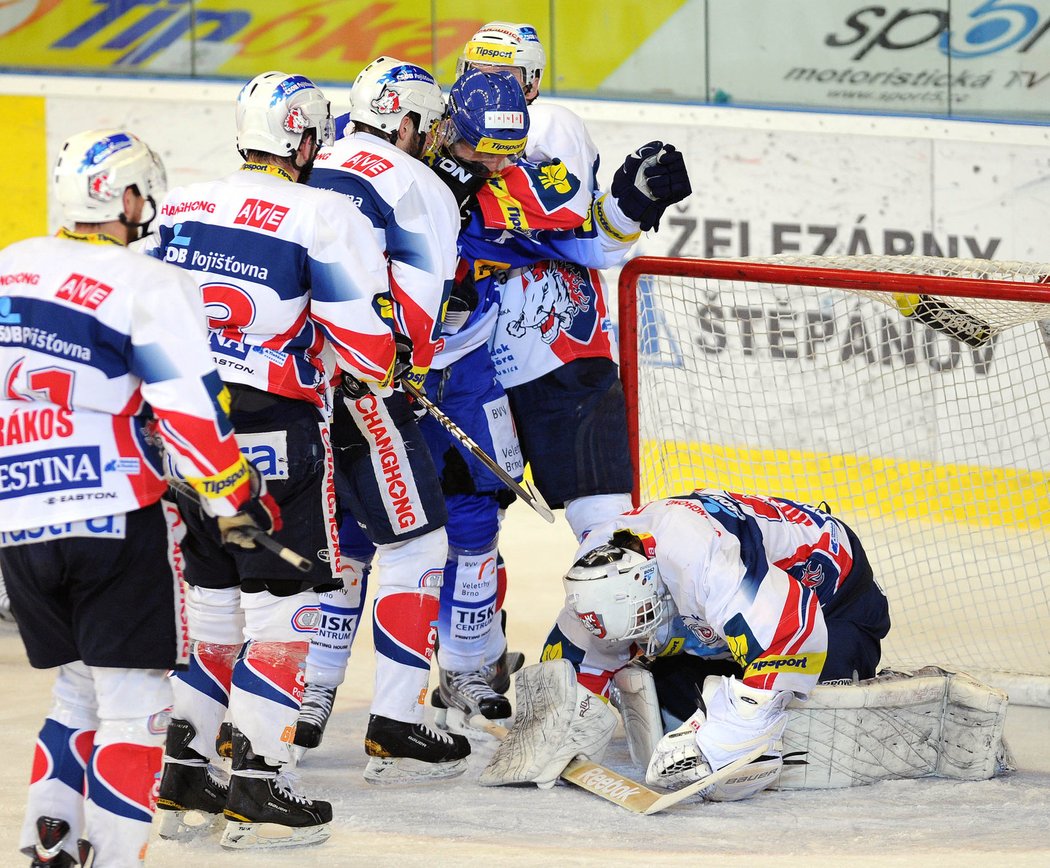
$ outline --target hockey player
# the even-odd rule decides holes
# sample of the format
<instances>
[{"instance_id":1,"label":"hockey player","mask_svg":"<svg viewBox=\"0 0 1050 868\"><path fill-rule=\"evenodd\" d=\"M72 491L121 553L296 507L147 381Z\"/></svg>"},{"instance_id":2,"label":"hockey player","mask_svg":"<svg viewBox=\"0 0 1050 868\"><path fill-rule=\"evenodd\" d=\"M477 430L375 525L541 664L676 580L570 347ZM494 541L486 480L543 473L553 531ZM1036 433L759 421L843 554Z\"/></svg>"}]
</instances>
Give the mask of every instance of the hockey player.
<instances>
[{"instance_id":1,"label":"hockey player","mask_svg":"<svg viewBox=\"0 0 1050 868\"><path fill-rule=\"evenodd\" d=\"M396 338L376 309L386 289L386 264L365 216L344 197L304 186L320 147L332 141L332 122L328 100L308 78L275 71L256 76L241 89L236 104L237 146L245 164L228 177L171 190L160 209L157 256L187 269L197 284L207 312L213 358L232 395L231 414L242 448L252 456L284 513L284 528L277 536L289 548L310 553L314 567L306 574L264 552L231 553L222 547L213 522L180 494L179 506L191 534L184 550L193 654L189 670L175 674L175 714L168 735L159 807L170 811L161 833L178 838L189 833L185 812L225 813L224 848L289 846L325 840L332 806L300 796L288 768L289 748L302 697L303 669L310 632L316 628L317 588L338 585L334 484L327 422L331 405L331 384L337 373L361 387L388 388L396 375ZM232 777L228 791L214 772L216 735L228 705L234 727ZM276 823L288 829L283 839L258 834L262 823Z\"/></svg>"},{"instance_id":2,"label":"hockey player","mask_svg":"<svg viewBox=\"0 0 1050 868\"><path fill-rule=\"evenodd\" d=\"M372 783L427 781L463 773L470 746L465 738L432 731L422 720L429 674L442 573L449 547L444 526L447 515L435 469L417 426L414 411L401 390L381 395L374 390L348 392L336 405L333 436L339 466L346 480L341 542L350 558L343 589L322 596L322 626L312 642L307 668L307 691L295 738L296 744L314 748L320 741L361 614L373 543L380 584L372 611L376 656L375 688L365 745L370 758L364 776ZM371 234L387 258L389 287L381 301L396 330L411 339L413 368L404 376L420 387L434 355L437 329L455 266L458 216L453 196L419 159L429 130L444 113L444 101L435 79L421 67L383 56L365 67L353 83L349 118L354 130L320 152L311 185L333 190L356 203L370 221Z\"/></svg>"},{"instance_id":3,"label":"hockey player","mask_svg":"<svg viewBox=\"0 0 1050 868\"><path fill-rule=\"evenodd\" d=\"M498 375L508 392L526 459L531 465L538 488L550 505L565 507L567 521L579 541L591 526L630 508L630 463L626 432L626 412L615 362L606 289L599 270L565 258L540 260L505 273L499 319L491 341ZM536 163L557 159L591 191L597 191L598 152L581 119L569 109L537 100L545 66L545 51L532 25L497 21L479 28L464 48L459 67L511 72L523 87L532 123L524 158ZM669 167L674 163L676 190L660 190L665 201L656 206L646 194L652 187L636 185L638 169L651 150L644 149L616 175L612 191L625 215L639 222L642 232L656 228L665 204L685 198L691 193L680 155L673 151L658 157ZM567 410L552 419L545 410L554 396L570 399L557 402ZM567 461L573 455L587 456L585 461Z\"/></svg>"},{"instance_id":4,"label":"hockey player","mask_svg":"<svg viewBox=\"0 0 1050 868\"><path fill-rule=\"evenodd\" d=\"M492 338L497 316L506 308L506 298L520 279L537 289L539 323L552 342L576 318L578 332L610 353L604 298L568 272L568 262L582 263L584 271L619 264L639 234L639 225L625 214L615 194L597 197L559 162L533 164L519 159L531 138L530 115L520 83L506 70L468 69L453 85L433 164L460 200L467 222L460 235L461 264L448 309L459 301L466 310L454 336L447 333L427 383L428 392L480 443L491 443L497 453L511 457L507 470L522 471L521 451L532 460L534 478L548 480L546 495L571 485L573 491L590 491L603 455L617 456L617 449L601 449L604 442L618 443L617 417L622 421L624 461L629 468L621 390L606 400L608 370L588 371L589 359L566 371L564 383L552 381L542 411L533 407L529 420L514 414L517 431L546 429L531 456L506 419L502 385L493 381L506 346L495 346L496 365L475 349ZM504 582L496 547L500 507L507 503L502 485L434 424L423 423L435 455L450 455L442 470L446 491L460 501L449 508L463 516L461 553L454 583L446 568L438 657L441 670L438 703L495 719L510 712L503 693L509 685L505 638L498 618ZM652 142L644 159L633 154L617 176L673 178L677 188L664 187L662 200L645 199L656 212L689 188L681 157L672 147ZM545 260L558 258L560 270L547 291ZM634 180L618 187L619 195L630 199L636 191ZM557 473L547 473L537 462L556 462ZM581 376L579 388L571 385L574 370ZM612 358L605 359L618 386ZM615 414L618 393L620 417Z\"/></svg>"},{"instance_id":5,"label":"hockey player","mask_svg":"<svg viewBox=\"0 0 1050 868\"><path fill-rule=\"evenodd\" d=\"M505 742L485 779L491 784L528 780L550 785L575 755L599 756L612 733L609 708L595 699L608 696L612 676L640 652L650 657L679 652L689 639L700 658L733 661L732 675L715 663L705 681L702 666L690 667L695 680L685 692L687 697L702 684L701 704L681 726L660 739L648 763L647 782L679 789L761 748L747 772L707 797L725 799L747 798L770 785L779 776L782 762L779 742L787 721L786 706L794 696L805 698L817 683L873 678L890 622L886 598L876 583L859 539L849 527L822 509L774 497L737 494L720 490L699 490L687 495L655 501L592 529L564 580L566 603L545 645L543 660L566 658L577 671L580 714L560 738L547 731L542 747L527 722Z\"/></svg>"},{"instance_id":6,"label":"hockey player","mask_svg":"<svg viewBox=\"0 0 1050 868\"><path fill-rule=\"evenodd\" d=\"M139 139L124 130L93 130L75 135L63 144L54 171L55 195L72 230L19 242L1 251L0 364L6 373L0 408L0 561L31 665L57 669L52 705L38 739L21 846L38 866L133 866L145 859L172 690L166 672L187 660L188 642L173 538L160 497L167 491L158 442L163 441L170 462L193 487L224 541L244 545L246 528L280 527L279 511L237 446L226 411L231 398L212 365L197 288L187 274L124 249L156 215L156 199L163 194L164 172L158 157Z\"/></svg>"}]
</instances>

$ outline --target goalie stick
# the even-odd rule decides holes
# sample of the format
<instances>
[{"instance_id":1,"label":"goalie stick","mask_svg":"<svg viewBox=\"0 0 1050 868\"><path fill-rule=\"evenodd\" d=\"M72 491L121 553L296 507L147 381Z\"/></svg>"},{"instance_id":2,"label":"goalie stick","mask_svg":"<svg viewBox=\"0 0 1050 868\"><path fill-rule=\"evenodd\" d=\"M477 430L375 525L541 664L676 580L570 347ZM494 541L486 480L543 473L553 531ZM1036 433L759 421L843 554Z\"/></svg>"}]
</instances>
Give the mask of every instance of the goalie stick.
<instances>
[{"instance_id":1,"label":"goalie stick","mask_svg":"<svg viewBox=\"0 0 1050 868\"><path fill-rule=\"evenodd\" d=\"M279 543L260 528L249 526L238 528L238 532L243 532L257 544L273 553L293 566L300 571L305 573L310 571L313 565L311 561L293 550ZM189 485L175 477L167 476L166 481L170 488L191 498L199 503L199 494Z\"/></svg>"},{"instance_id":2,"label":"goalie stick","mask_svg":"<svg viewBox=\"0 0 1050 868\"><path fill-rule=\"evenodd\" d=\"M748 754L695 782L681 789L665 793L658 792L601 764L578 758L572 760L560 775L562 779L636 814L651 815L662 811L712 786L731 778L735 773L764 754L767 746L760 746ZM470 721L471 725L487 732L502 741L508 734L508 729L476 715Z\"/></svg>"},{"instance_id":3,"label":"goalie stick","mask_svg":"<svg viewBox=\"0 0 1050 868\"><path fill-rule=\"evenodd\" d=\"M416 386L410 382L402 381L401 385L405 392L410 395L451 434L505 484L510 488L534 510L549 523L555 523L554 514L541 495L527 482L519 483L510 476L502 466L491 457Z\"/></svg>"}]
</instances>

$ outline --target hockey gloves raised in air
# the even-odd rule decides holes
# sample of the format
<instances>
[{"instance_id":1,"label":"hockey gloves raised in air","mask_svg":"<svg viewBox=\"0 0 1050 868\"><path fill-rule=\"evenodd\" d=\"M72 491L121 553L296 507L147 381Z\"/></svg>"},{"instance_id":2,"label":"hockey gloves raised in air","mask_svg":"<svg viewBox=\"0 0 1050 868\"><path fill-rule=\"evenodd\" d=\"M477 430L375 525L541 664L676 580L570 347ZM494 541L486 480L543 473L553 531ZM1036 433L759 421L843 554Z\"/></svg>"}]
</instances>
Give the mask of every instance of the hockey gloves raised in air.
<instances>
[{"instance_id":1,"label":"hockey gloves raised in air","mask_svg":"<svg viewBox=\"0 0 1050 868\"><path fill-rule=\"evenodd\" d=\"M691 184L682 154L671 145L667 145L653 140L625 158L624 162L614 175L610 191L626 217L637 222L643 231L658 229L660 219L668 205L681 201L691 194Z\"/></svg>"},{"instance_id":2,"label":"hockey gloves raised in air","mask_svg":"<svg viewBox=\"0 0 1050 868\"><path fill-rule=\"evenodd\" d=\"M260 532L268 534L280 530L282 526L282 521L279 506L266 489L265 482L255 467L249 462L251 482L249 498L242 504L239 511L234 516L221 516L217 518L219 531L224 544L246 549L256 548L255 537Z\"/></svg>"}]
</instances>

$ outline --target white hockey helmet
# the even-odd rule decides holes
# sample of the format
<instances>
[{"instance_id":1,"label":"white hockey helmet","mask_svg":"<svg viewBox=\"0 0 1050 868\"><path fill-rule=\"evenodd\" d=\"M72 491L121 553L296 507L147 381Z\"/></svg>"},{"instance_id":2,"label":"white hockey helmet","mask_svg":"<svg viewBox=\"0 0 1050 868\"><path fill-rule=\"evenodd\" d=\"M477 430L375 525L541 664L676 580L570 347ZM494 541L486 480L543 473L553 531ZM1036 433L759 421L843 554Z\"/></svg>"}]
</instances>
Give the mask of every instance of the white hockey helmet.
<instances>
[{"instance_id":1,"label":"white hockey helmet","mask_svg":"<svg viewBox=\"0 0 1050 868\"><path fill-rule=\"evenodd\" d=\"M648 637L657 631L663 622L665 613L664 590L655 558L655 545L652 535L618 530L608 542L592 550L578 560L563 578L567 605L593 635L611 642Z\"/></svg>"},{"instance_id":2,"label":"white hockey helmet","mask_svg":"<svg viewBox=\"0 0 1050 868\"><path fill-rule=\"evenodd\" d=\"M474 65L516 67L521 68L523 75L523 87L531 99L538 91L546 62L545 52L534 27L530 24L492 21L477 30L466 44L457 64L457 78L469 67Z\"/></svg>"},{"instance_id":3,"label":"white hockey helmet","mask_svg":"<svg viewBox=\"0 0 1050 868\"><path fill-rule=\"evenodd\" d=\"M166 174L159 156L131 132L115 129L88 130L71 136L60 148L53 174L55 194L67 221L85 223L101 223L120 219L124 213L123 194L127 187L134 186L142 197L152 202L155 210L157 200L164 196L166 185Z\"/></svg>"},{"instance_id":4,"label":"white hockey helmet","mask_svg":"<svg viewBox=\"0 0 1050 868\"><path fill-rule=\"evenodd\" d=\"M238 95L236 107L237 147L242 154L250 150L281 156L292 156L298 148L306 131L314 128L318 146L329 145L334 141L334 129L329 102L319 88L307 77L271 71L256 76L243 87Z\"/></svg>"},{"instance_id":5,"label":"white hockey helmet","mask_svg":"<svg viewBox=\"0 0 1050 868\"><path fill-rule=\"evenodd\" d=\"M396 131L407 114L414 112L419 115L417 130L423 136L444 116L445 104L440 87L432 75L420 66L384 56L369 63L356 77L350 95L350 119L356 123L365 124L388 133Z\"/></svg>"}]
</instances>

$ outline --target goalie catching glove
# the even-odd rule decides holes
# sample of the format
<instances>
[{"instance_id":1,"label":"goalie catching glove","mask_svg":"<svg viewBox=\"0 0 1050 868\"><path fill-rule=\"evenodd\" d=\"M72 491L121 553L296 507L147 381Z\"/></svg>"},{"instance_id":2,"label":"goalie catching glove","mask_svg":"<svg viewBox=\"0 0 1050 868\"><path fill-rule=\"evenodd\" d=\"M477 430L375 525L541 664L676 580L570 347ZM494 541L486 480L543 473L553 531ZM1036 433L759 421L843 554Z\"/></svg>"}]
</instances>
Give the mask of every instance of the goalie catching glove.
<instances>
[{"instance_id":1,"label":"goalie catching glove","mask_svg":"<svg viewBox=\"0 0 1050 868\"><path fill-rule=\"evenodd\" d=\"M253 464L245 459L248 466L250 478L250 495L234 516L217 516L218 527L223 544L251 550L256 547L255 536L259 532L268 534L280 530L283 525L278 504L267 491L265 482Z\"/></svg>"},{"instance_id":2,"label":"goalie catching glove","mask_svg":"<svg viewBox=\"0 0 1050 868\"><path fill-rule=\"evenodd\" d=\"M733 677L708 678L705 683L702 705L684 724L661 739L649 763L645 780L648 784L679 790L765 745L765 753L731 777L703 792L704 798L715 801L730 801L748 798L774 784L779 776L782 765L781 739L788 720L786 708L793 697L793 692L752 689Z\"/></svg>"},{"instance_id":3,"label":"goalie catching glove","mask_svg":"<svg viewBox=\"0 0 1050 868\"><path fill-rule=\"evenodd\" d=\"M689 178L682 153L676 150L674 146L653 140L626 157L622 165L614 175L610 191L625 216L638 223L643 231L659 228L659 221L667 207L688 197L692 192Z\"/></svg>"},{"instance_id":4,"label":"goalie catching glove","mask_svg":"<svg viewBox=\"0 0 1050 868\"><path fill-rule=\"evenodd\" d=\"M516 675L515 690L517 709L513 727L479 777L483 787L532 782L543 788L551 787L572 760L579 756L599 762L617 726L616 715L605 702L577 682L575 670L569 660L557 659L525 667Z\"/></svg>"}]
</instances>

